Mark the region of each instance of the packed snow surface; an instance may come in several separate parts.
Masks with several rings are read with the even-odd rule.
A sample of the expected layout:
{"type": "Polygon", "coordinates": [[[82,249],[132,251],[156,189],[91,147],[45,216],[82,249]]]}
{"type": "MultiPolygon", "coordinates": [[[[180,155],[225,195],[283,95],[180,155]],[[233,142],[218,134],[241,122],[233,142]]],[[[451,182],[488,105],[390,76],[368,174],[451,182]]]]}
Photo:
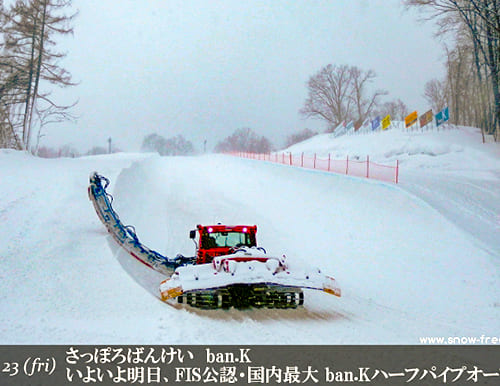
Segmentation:
{"type": "Polygon", "coordinates": [[[401,130],[337,137],[322,134],[285,150],[337,157],[366,157],[381,163],[400,162],[400,184],[395,184],[215,154],[192,157],[161,157],[151,154],[119,154],[71,159],[44,160],[16,151],[0,150],[0,343],[11,344],[419,344],[422,337],[500,336],[500,145],[492,143],[483,144],[476,128],[453,128],[445,131],[411,132],[401,130]],[[258,244],[274,255],[286,254],[291,266],[316,266],[337,279],[343,291],[341,299],[319,291],[305,290],[305,307],[295,310],[229,310],[207,311],[174,308],[158,300],[157,288],[162,278],[122,253],[105,231],[87,197],[88,175],[94,170],[112,180],[108,191],[114,195],[113,205],[124,224],[133,224],[142,243],[173,258],[176,254],[193,255],[195,247],[187,234],[198,224],[218,223],[258,225],[258,244]]]}

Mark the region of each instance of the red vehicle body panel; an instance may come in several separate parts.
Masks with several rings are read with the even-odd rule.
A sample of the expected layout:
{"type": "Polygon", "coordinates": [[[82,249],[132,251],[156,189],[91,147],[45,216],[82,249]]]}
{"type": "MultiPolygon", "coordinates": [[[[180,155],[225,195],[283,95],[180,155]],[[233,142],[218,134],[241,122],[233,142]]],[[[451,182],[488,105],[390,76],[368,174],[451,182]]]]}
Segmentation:
{"type": "Polygon", "coordinates": [[[226,255],[233,253],[237,246],[225,246],[217,245],[214,238],[210,235],[219,235],[229,233],[236,233],[244,235],[245,242],[242,246],[252,247],[257,246],[256,239],[257,225],[239,225],[231,226],[218,224],[216,225],[197,225],[198,238],[197,247],[197,257],[196,264],[201,264],[210,263],[214,257],[226,255]]]}

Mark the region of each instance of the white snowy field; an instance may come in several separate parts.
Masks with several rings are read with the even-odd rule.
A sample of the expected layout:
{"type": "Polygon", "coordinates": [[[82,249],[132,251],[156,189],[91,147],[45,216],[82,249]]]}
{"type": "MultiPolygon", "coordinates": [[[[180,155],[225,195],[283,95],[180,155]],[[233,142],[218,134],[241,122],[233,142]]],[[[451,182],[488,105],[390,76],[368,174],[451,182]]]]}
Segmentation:
{"type": "Polygon", "coordinates": [[[476,129],[462,128],[439,132],[409,133],[400,130],[335,138],[323,134],[287,150],[352,157],[369,155],[372,160],[383,163],[400,159],[400,185],[220,155],[189,157],[161,157],[149,154],[120,154],[72,159],[43,160],[16,151],[0,150],[0,344],[420,344],[421,337],[500,337],[500,145],[491,143],[482,144],[476,129]],[[341,299],[321,292],[306,291],[304,308],[296,310],[253,310],[205,311],[173,308],[157,299],[156,285],[161,279],[119,252],[98,219],[87,197],[88,175],[95,170],[110,179],[114,207],[124,224],[133,224],[142,243],[168,256],[194,254],[194,246],[187,233],[199,223],[258,224],[258,243],[272,254],[286,254],[292,266],[314,265],[336,278],[343,291],[341,299]]]}

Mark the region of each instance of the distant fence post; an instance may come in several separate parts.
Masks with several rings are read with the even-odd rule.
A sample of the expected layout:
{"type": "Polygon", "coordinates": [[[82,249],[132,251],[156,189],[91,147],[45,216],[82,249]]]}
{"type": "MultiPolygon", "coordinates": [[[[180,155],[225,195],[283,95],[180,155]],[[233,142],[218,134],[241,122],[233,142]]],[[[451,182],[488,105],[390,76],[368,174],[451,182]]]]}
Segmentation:
{"type": "Polygon", "coordinates": [[[302,152],[301,155],[301,167],[304,167],[304,152],[302,152]]]}
{"type": "Polygon", "coordinates": [[[331,167],[330,168],[331,164],[331,155],[329,152],[328,157],[328,171],[330,171],[331,167]]]}
{"type": "Polygon", "coordinates": [[[366,160],[367,166],[367,172],[366,177],[369,178],[369,157],[367,154],[367,162],[366,160]]]}
{"type": "Polygon", "coordinates": [[[316,153],[314,153],[314,159],[313,168],[316,169],[316,153]]]}
{"type": "Polygon", "coordinates": [[[290,166],[292,166],[293,165],[292,154],[290,151],[289,156],[290,162],[290,166]]]}
{"type": "Polygon", "coordinates": [[[399,175],[399,160],[396,160],[396,169],[395,173],[396,173],[395,177],[395,181],[396,185],[398,183],[399,175]]]}
{"type": "Polygon", "coordinates": [[[349,157],[347,154],[346,161],[346,175],[348,175],[349,167],[349,157]]]}

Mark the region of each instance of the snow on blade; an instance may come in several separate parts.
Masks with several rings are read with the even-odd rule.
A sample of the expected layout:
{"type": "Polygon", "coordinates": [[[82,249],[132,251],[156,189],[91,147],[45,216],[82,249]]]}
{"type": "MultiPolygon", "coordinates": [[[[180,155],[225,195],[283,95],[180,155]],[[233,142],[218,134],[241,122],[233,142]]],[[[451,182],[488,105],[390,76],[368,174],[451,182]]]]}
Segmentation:
{"type": "Polygon", "coordinates": [[[169,259],[155,251],[148,248],[141,243],[138,238],[133,227],[123,225],[113,208],[111,202],[111,196],[105,191],[109,184],[109,180],[95,172],[90,175],[90,184],[88,188],[89,198],[93,204],[99,218],[116,242],[130,254],[134,258],[151,268],[166,275],[171,275],[179,264],[169,259]]]}

